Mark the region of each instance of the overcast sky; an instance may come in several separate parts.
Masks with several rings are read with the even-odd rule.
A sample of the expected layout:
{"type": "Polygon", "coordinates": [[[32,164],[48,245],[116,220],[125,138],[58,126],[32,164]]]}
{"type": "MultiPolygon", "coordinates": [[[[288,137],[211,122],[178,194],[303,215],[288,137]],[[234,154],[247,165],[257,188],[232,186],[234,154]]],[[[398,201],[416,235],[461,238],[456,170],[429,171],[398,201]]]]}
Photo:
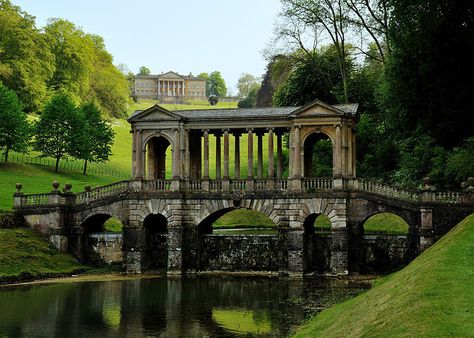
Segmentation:
{"type": "Polygon", "coordinates": [[[264,74],[266,63],[261,52],[271,40],[273,35],[273,24],[279,8],[279,0],[173,0],[167,1],[157,0],[11,0],[37,19],[37,26],[43,27],[50,17],[64,18],[82,27],[85,32],[97,34],[104,38],[108,50],[114,57],[114,64],[125,63],[133,73],[137,73],[140,66],[145,65],[155,74],[172,70],[182,74],[220,71],[228,86],[236,93],[235,86],[241,73],[250,73],[257,76],[264,74]]]}

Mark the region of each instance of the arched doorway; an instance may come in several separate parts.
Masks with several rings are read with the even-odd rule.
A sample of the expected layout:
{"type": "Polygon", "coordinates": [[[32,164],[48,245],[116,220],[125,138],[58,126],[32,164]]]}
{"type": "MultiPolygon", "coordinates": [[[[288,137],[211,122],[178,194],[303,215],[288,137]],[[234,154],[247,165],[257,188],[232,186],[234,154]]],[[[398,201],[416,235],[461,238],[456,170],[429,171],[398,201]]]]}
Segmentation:
{"type": "Polygon", "coordinates": [[[171,178],[172,170],[171,151],[170,142],[165,137],[161,136],[155,136],[148,140],[146,147],[146,154],[147,152],[146,161],[146,177],[150,180],[171,178]]]}
{"type": "Polygon", "coordinates": [[[81,257],[87,264],[98,267],[108,266],[114,266],[120,270],[122,261],[123,225],[119,219],[108,214],[96,214],[87,218],[82,224],[82,240],[81,257]]]}
{"type": "Polygon", "coordinates": [[[333,146],[331,140],[326,134],[314,132],[304,139],[304,168],[303,177],[328,177],[333,176],[333,146]]]}
{"type": "Polygon", "coordinates": [[[305,272],[315,271],[320,272],[329,270],[331,253],[331,220],[324,214],[318,214],[314,213],[307,216],[303,224],[304,232],[304,250],[303,254],[304,260],[304,268],[305,272]]]}
{"type": "Polygon", "coordinates": [[[198,265],[200,270],[243,271],[278,271],[279,265],[279,258],[278,232],[276,224],[266,215],[258,211],[242,208],[226,208],[215,212],[204,219],[198,226],[199,236],[198,265]]]}
{"type": "Polygon", "coordinates": [[[361,256],[361,270],[364,272],[388,272],[400,269],[409,262],[409,226],[405,220],[399,216],[392,213],[378,213],[367,218],[362,225],[363,234],[361,256]]]}
{"type": "Polygon", "coordinates": [[[168,222],[165,216],[161,214],[150,214],[143,220],[145,251],[145,255],[144,268],[150,270],[157,270],[166,268],[168,259],[167,240],[167,228],[168,222]]]}

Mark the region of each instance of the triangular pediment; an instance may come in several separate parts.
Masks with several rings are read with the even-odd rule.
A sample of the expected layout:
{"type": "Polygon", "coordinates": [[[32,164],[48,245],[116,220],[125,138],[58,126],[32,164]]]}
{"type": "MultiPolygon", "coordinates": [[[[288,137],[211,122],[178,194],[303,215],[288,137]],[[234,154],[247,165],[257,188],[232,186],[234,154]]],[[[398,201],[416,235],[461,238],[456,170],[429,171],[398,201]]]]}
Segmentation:
{"type": "Polygon", "coordinates": [[[338,115],[344,115],[345,112],[333,106],[323,102],[319,100],[315,100],[309,104],[301,107],[290,114],[295,117],[331,116],[338,115]]]}
{"type": "Polygon", "coordinates": [[[182,80],[183,78],[183,77],[176,73],[172,71],[169,71],[163,74],[159,75],[160,78],[171,79],[178,79],[182,80]]]}
{"type": "Polygon", "coordinates": [[[180,120],[184,117],[169,111],[159,105],[155,105],[143,111],[137,111],[129,117],[128,122],[148,121],[175,121],[180,120]]]}

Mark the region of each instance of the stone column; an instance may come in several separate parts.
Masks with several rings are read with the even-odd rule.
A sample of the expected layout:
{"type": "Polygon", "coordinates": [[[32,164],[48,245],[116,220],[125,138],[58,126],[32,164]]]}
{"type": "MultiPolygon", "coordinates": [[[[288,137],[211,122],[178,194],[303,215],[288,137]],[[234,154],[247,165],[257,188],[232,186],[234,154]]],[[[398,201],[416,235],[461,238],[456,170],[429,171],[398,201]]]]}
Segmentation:
{"type": "Polygon", "coordinates": [[[273,139],[274,133],[273,128],[269,128],[268,137],[268,177],[272,179],[273,177],[274,179],[274,158],[273,139]]]}
{"type": "Polygon", "coordinates": [[[132,135],[132,170],[131,177],[136,179],[137,175],[137,134],[135,130],[131,130],[130,132],[132,135]]]}
{"type": "Polygon", "coordinates": [[[142,140],[141,131],[139,128],[136,132],[137,139],[136,142],[136,156],[137,160],[136,167],[137,178],[143,178],[142,172],[143,162],[142,140]]]}
{"type": "Polygon", "coordinates": [[[356,171],[356,131],[354,130],[352,130],[352,176],[355,178],[357,174],[356,171]]]}
{"type": "Polygon", "coordinates": [[[204,151],[203,149],[204,155],[204,170],[203,179],[209,180],[209,130],[205,129],[207,130],[204,130],[204,151]]]}
{"type": "Polygon", "coordinates": [[[257,173],[257,177],[260,179],[264,178],[263,177],[263,138],[262,140],[263,134],[264,133],[260,132],[257,134],[258,146],[258,154],[257,173]]]}
{"type": "Polygon", "coordinates": [[[221,179],[221,138],[220,132],[216,132],[215,136],[216,138],[216,179],[221,179]]]}
{"type": "Polygon", "coordinates": [[[234,136],[235,142],[234,146],[235,146],[234,156],[235,156],[234,164],[235,166],[234,171],[235,173],[234,178],[236,179],[240,179],[240,135],[239,133],[235,133],[234,136]]]}
{"type": "Polygon", "coordinates": [[[296,126],[294,129],[294,155],[293,159],[294,163],[293,164],[294,168],[293,172],[294,172],[293,178],[301,178],[301,149],[300,130],[300,126],[296,126]]]}
{"type": "Polygon", "coordinates": [[[184,177],[185,179],[189,179],[190,175],[191,161],[190,154],[189,135],[189,129],[184,129],[185,142],[184,161],[184,177]]]}
{"type": "Polygon", "coordinates": [[[353,163],[352,157],[353,153],[352,148],[352,129],[349,125],[347,128],[347,141],[346,139],[347,146],[346,150],[347,156],[347,170],[346,174],[348,177],[352,177],[353,171],[352,165],[353,163]]]}
{"type": "Polygon", "coordinates": [[[282,135],[281,133],[277,133],[277,178],[281,179],[282,178],[283,168],[283,163],[282,144],[282,135]]]}
{"type": "Polygon", "coordinates": [[[160,95],[160,88],[161,90],[160,82],[162,81],[158,80],[157,83],[157,96],[159,99],[160,95]]]}
{"type": "Polygon", "coordinates": [[[179,175],[180,175],[179,171],[180,153],[180,146],[179,148],[180,143],[180,139],[179,130],[175,128],[174,132],[174,136],[172,154],[172,175],[174,180],[175,180],[179,179],[179,175]]]}
{"type": "Polygon", "coordinates": [[[250,127],[248,130],[248,159],[247,178],[249,179],[253,179],[253,131],[250,127]]]}
{"type": "Polygon", "coordinates": [[[341,165],[341,158],[342,154],[341,147],[341,134],[340,125],[335,125],[336,131],[335,144],[334,165],[334,177],[338,177],[342,176],[341,165]]]}
{"type": "Polygon", "coordinates": [[[230,130],[226,129],[224,131],[224,169],[223,176],[224,180],[229,180],[229,131],[230,130]]]}
{"type": "Polygon", "coordinates": [[[155,149],[153,139],[149,139],[151,140],[148,143],[148,157],[147,162],[148,170],[148,174],[147,178],[150,180],[156,179],[157,174],[156,170],[156,166],[155,149]]]}

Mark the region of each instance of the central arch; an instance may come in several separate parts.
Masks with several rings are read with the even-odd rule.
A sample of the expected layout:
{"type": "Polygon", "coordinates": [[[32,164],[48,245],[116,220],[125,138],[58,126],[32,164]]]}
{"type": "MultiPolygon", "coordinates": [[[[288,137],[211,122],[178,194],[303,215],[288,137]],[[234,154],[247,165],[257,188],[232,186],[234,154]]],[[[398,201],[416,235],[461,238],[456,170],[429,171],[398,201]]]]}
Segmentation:
{"type": "Polygon", "coordinates": [[[334,145],[331,138],[326,134],[320,131],[315,131],[306,135],[303,141],[304,162],[303,169],[303,177],[329,177],[334,175],[334,145]]]}
{"type": "Polygon", "coordinates": [[[156,134],[151,137],[147,140],[145,144],[146,158],[146,177],[152,180],[159,179],[163,179],[170,178],[172,170],[167,169],[167,165],[172,167],[172,162],[169,155],[171,150],[171,143],[169,139],[164,136],[160,134],[156,134]]]}

